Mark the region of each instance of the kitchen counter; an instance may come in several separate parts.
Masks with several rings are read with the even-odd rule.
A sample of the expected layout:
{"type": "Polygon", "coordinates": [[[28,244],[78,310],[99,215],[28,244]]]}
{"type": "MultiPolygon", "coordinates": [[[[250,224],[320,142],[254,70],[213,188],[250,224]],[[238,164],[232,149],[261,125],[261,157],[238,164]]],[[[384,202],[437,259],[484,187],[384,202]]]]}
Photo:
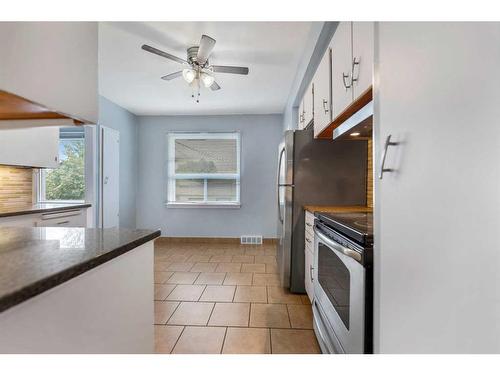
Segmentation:
{"type": "Polygon", "coordinates": [[[364,206],[321,206],[307,205],[303,207],[305,211],[308,211],[314,214],[316,212],[338,213],[353,212],[373,212],[373,208],[364,206]]]}
{"type": "Polygon", "coordinates": [[[40,294],[119,256],[139,246],[160,236],[160,230],[139,230],[111,228],[107,229],[50,227],[46,228],[26,227],[16,228],[6,227],[0,229],[0,312],[40,294]]]}
{"type": "Polygon", "coordinates": [[[4,211],[0,211],[0,217],[6,217],[24,215],[40,213],[45,213],[64,210],[76,209],[87,208],[92,206],[88,203],[57,203],[59,204],[51,203],[41,203],[28,206],[11,209],[4,211]]]}

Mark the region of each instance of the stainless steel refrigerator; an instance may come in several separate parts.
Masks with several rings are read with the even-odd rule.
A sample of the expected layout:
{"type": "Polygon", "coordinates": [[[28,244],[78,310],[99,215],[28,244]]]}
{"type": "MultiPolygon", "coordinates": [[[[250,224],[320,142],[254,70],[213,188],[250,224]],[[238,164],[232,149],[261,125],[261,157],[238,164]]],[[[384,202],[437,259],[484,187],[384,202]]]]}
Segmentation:
{"type": "Polygon", "coordinates": [[[366,205],[367,149],[367,141],[318,140],[313,138],[313,131],[312,126],[307,129],[294,131],[286,131],[279,147],[278,160],[278,184],[277,188],[278,212],[278,234],[279,238],[278,255],[278,265],[282,287],[289,287],[293,293],[305,293],[304,274],[305,221],[303,206],[308,205],[366,205]]]}

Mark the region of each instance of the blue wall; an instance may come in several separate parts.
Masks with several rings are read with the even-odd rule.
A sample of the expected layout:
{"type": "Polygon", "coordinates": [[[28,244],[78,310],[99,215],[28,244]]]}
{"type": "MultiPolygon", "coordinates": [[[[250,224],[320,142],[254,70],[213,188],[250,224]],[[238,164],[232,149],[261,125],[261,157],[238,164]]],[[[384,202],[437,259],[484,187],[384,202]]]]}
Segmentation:
{"type": "Polygon", "coordinates": [[[130,228],[136,228],[136,195],[137,191],[138,159],[137,124],[138,120],[136,116],[102,96],[99,97],[99,125],[115,129],[120,132],[120,159],[119,163],[120,167],[120,181],[119,194],[120,206],[119,211],[121,227],[130,228]]]}
{"type": "Polygon", "coordinates": [[[282,115],[226,115],[224,116],[138,116],[139,154],[139,167],[137,201],[137,226],[141,228],[161,228],[163,236],[237,237],[247,234],[257,234],[269,238],[276,238],[277,222],[276,178],[278,146],[282,138],[282,115]],[[241,208],[167,208],[165,204],[167,198],[166,177],[166,135],[168,131],[241,131],[241,208]]]}

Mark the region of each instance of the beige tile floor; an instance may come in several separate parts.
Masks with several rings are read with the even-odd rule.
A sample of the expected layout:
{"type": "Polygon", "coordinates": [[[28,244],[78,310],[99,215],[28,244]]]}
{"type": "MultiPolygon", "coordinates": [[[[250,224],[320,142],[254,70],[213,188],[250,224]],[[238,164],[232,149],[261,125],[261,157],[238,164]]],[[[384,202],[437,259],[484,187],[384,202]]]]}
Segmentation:
{"type": "Polygon", "coordinates": [[[155,243],[154,287],[155,309],[155,349],[156,353],[233,354],[281,354],[320,353],[319,347],[312,329],[312,312],[310,302],[306,295],[293,294],[279,286],[279,279],[277,274],[276,249],[274,245],[239,245],[219,243],[163,243],[155,243]]]}

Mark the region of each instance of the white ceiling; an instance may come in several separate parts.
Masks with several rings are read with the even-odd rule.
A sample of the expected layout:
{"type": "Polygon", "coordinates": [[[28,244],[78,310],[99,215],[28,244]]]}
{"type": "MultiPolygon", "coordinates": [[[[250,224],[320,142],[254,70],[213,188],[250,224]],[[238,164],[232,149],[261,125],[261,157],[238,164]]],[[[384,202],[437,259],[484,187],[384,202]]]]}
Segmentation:
{"type": "Polygon", "coordinates": [[[312,27],[311,22],[111,22],[99,24],[99,76],[100,94],[137,115],[265,114],[283,112],[295,76],[312,27]],[[206,34],[218,40],[209,62],[215,65],[249,66],[249,76],[216,73],[216,80],[222,89],[216,92],[202,88],[200,103],[196,103],[191,97],[191,89],[181,77],[171,81],[160,80],[161,76],[180,70],[181,65],[142,50],[140,45],[147,44],[182,58],[186,59],[186,48],[198,44],[202,34],[206,34]]]}

